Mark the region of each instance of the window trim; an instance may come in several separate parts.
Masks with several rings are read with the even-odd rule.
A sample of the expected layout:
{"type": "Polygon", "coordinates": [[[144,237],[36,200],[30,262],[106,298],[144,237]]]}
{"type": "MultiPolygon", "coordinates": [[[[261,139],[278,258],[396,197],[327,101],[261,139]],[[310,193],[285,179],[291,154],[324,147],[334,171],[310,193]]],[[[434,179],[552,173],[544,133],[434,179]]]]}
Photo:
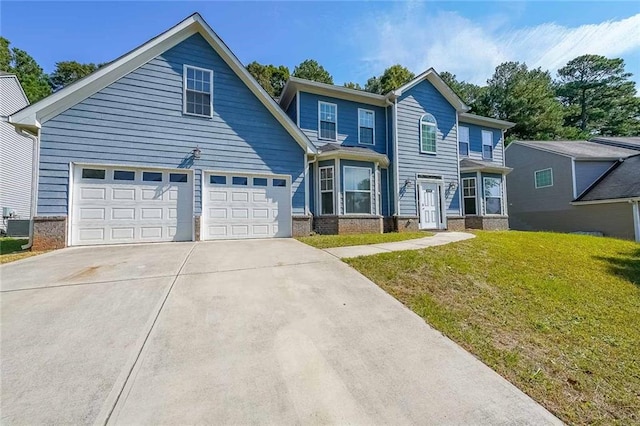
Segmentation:
{"type": "Polygon", "coordinates": [[[358,144],[361,144],[370,146],[374,146],[375,144],[375,126],[376,122],[375,111],[370,109],[358,108],[358,144]],[[360,120],[360,116],[361,112],[364,112],[371,113],[373,117],[373,121],[371,129],[372,129],[372,142],[371,144],[363,142],[361,142],[360,137],[360,128],[362,127],[369,128],[367,127],[362,125],[360,120]]]}
{"type": "Polygon", "coordinates": [[[370,167],[354,166],[343,166],[343,170],[342,177],[343,181],[342,185],[342,189],[344,204],[344,215],[374,215],[372,205],[371,205],[374,200],[374,186],[372,169],[370,167]],[[370,190],[351,190],[347,191],[345,182],[346,182],[346,169],[363,169],[369,171],[370,190]],[[369,213],[351,213],[347,212],[347,206],[346,193],[348,192],[357,192],[368,193],[370,194],[370,198],[369,213]]]}
{"type": "Polygon", "coordinates": [[[551,187],[553,186],[553,169],[551,168],[547,168],[543,169],[534,171],[534,184],[536,189],[551,187]],[[551,179],[550,180],[551,183],[548,185],[538,186],[538,181],[537,177],[538,173],[544,172],[549,170],[551,179]]]}
{"type": "Polygon", "coordinates": [[[504,190],[503,185],[504,183],[502,178],[500,178],[489,176],[483,176],[482,179],[483,187],[482,185],[483,208],[483,212],[484,216],[503,216],[505,211],[503,203],[504,203],[504,190]],[[496,197],[486,197],[485,193],[486,179],[494,179],[500,181],[500,214],[491,213],[487,213],[487,205],[486,198],[498,198],[496,197]]]}
{"type": "Polygon", "coordinates": [[[186,115],[203,118],[213,118],[213,91],[213,70],[186,64],[183,64],[183,87],[182,91],[183,97],[183,114],[186,115]],[[187,70],[190,69],[209,72],[210,96],[210,115],[191,113],[187,112],[187,70]]]}
{"type": "Polygon", "coordinates": [[[319,167],[318,172],[318,179],[319,185],[318,185],[320,197],[319,198],[319,215],[336,215],[336,207],[335,184],[335,167],[332,165],[329,166],[325,166],[319,167]],[[322,190],[322,169],[332,169],[332,175],[331,179],[332,183],[332,190],[322,190]],[[332,193],[332,213],[330,214],[323,213],[322,204],[322,194],[330,192],[332,193]]]}
{"type": "Polygon", "coordinates": [[[475,213],[469,215],[474,216],[478,216],[478,199],[477,195],[478,189],[477,183],[477,179],[474,175],[473,177],[465,177],[461,179],[462,195],[463,201],[462,205],[463,213],[466,217],[468,215],[466,211],[464,202],[466,198],[473,198],[475,206],[475,213]],[[464,188],[465,190],[464,181],[467,180],[473,180],[473,184],[475,195],[474,197],[464,195],[464,188]]]}
{"type": "Polygon", "coordinates": [[[425,154],[437,155],[437,123],[436,117],[429,113],[424,113],[426,114],[421,115],[419,122],[419,141],[420,153],[425,154]],[[434,151],[429,151],[423,150],[423,145],[422,141],[423,137],[423,125],[433,126],[435,133],[435,147],[434,151]],[[433,122],[427,122],[423,123],[424,117],[431,117],[433,120],[433,122]]]}
{"type": "Polygon", "coordinates": [[[317,129],[318,133],[318,140],[338,141],[338,106],[337,104],[324,101],[318,101],[318,125],[317,129]],[[321,137],[321,122],[324,120],[321,120],[321,105],[330,105],[335,107],[335,139],[329,138],[321,137]]]}
{"type": "Polygon", "coordinates": [[[467,126],[459,126],[458,129],[458,153],[459,151],[461,157],[469,157],[470,155],[470,128],[467,126]],[[466,128],[466,141],[461,140],[460,137],[461,132],[459,131],[464,128],[465,130],[466,128]],[[461,152],[460,147],[461,144],[466,144],[467,146],[467,154],[462,154],[462,150],[461,152]]]}
{"type": "Polygon", "coordinates": [[[493,138],[493,132],[488,130],[482,130],[482,159],[487,160],[492,160],[494,159],[493,138]],[[490,147],[491,151],[491,156],[489,157],[485,156],[485,151],[484,147],[486,146],[490,147]],[[490,135],[490,139],[489,143],[485,143],[485,140],[484,135],[486,134],[490,135]]]}

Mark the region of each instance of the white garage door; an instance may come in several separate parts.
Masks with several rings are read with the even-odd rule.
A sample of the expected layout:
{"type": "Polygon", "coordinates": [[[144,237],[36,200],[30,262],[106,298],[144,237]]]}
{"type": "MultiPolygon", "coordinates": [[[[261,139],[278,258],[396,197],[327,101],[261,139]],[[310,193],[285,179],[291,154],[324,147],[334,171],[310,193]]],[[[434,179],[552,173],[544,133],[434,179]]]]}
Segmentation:
{"type": "Polygon", "coordinates": [[[192,240],[193,206],[193,173],[187,170],[136,169],[123,167],[77,166],[74,170],[72,197],[71,240],[72,245],[83,245],[192,240]]]}
{"type": "Polygon", "coordinates": [[[202,240],[250,238],[291,237],[291,192],[290,177],[277,175],[249,175],[208,172],[203,175],[203,195],[202,240]]]}

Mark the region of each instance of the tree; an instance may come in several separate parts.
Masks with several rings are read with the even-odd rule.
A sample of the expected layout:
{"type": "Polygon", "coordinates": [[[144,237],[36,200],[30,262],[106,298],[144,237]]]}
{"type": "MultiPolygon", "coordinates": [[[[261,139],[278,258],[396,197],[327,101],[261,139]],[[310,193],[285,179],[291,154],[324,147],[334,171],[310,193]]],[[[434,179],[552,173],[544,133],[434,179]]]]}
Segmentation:
{"type": "Polygon", "coordinates": [[[307,59],[295,67],[292,75],[295,77],[314,81],[329,84],[333,84],[333,79],[329,72],[322,67],[317,61],[311,59],[307,59]]]}
{"type": "Polygon", "coordinates": [[[264,65],[255,61],[247,65],[247,69],[263,88],[274,98],[279,97],[289,77],[289,69],[285,66],[264,65]]]}
{"type": "Polygon", "coordinates": [[[565,125],[579,129],[584,134],[616,135],[621,136],[636,134],[640,131],[640,102],[636,96],[635,82],[628,80],[633,75],[625,71],[625,65],[623,59],[617,58],[611,59],[598,55],[582,55],[570,61],[558,71],[557,94],[565,107],[565,125]]]}
{"type": "Polygon", "coordinates": [[[365,90],[374,93],[381,94],[385,94],[398,88],[412,80],[416,76],[406,68],[398,64],[396,64],[386,69],[380,77],[371,77],[365,85],[365,90]]]}
{"type": "Polygon", "coordinates": [[[483,99],[484,107],[491,117],[515,122],[516,124],[510,132],[513,137],[521,139],[555,139],[561,132],[563,117],[562,106],[555,97],[554,88],[550,74],[540,68],[529,70],[525,63],[513,62],[506,62],[497,67],[491,79],[489,79],[486,95],[483,99]]]}
{"type": "Polygon", "coordinates": [[[485,98],[487,94],[487,88],[463,81],[458,81],[456,75],[446,71],[439,74],[440,76],[445,83],[461,98],[464,103],[471,107],[473,112],[477,114],[483,115],[487,114],[486,102],[485,98]]]}
{"type": "Polygon", "coordinates": [[[380,79],[379,77],[374,76],[370,78],[369,78],[365,84],[364,90],[368,92],[375,93],[379,94],[382,93],[382,89],[380,79]]]}
{"type": "Polygon", "coordinates": [[[344,87],[347,88],[357,90],[363,90],[359,83],[349,82],[345,83],[344,82],[344,87]]]}
{"type": "Polygon", "coordinates": [[[91,63],[83,64],[76,61],[63,61],[56,63],[56,67],[53,73],[49,77],[49,84],[54,92],[92,73],[104,65],[105,64],[97,64],[91,63]]]}
{"type": "Polygon", "coordinates": [[[413,79],[414,79],[415,75],[406,68],[398,64],[396,64],[386,69],[380,78],[380,83],[382,94],[385,94],[399,88],[413,79]]]}
{"type": "Polygon", "coordinates": [[[17,48],[10,48],[10,43],[6,38],[0,37],[0,63],[1,71],[7,72],[16,75],[20,82],[27,97],[31,103],[35,102],[47,96],[52,92],[49,86],[47,76],[43,70],[27,52],[17,48]]]}

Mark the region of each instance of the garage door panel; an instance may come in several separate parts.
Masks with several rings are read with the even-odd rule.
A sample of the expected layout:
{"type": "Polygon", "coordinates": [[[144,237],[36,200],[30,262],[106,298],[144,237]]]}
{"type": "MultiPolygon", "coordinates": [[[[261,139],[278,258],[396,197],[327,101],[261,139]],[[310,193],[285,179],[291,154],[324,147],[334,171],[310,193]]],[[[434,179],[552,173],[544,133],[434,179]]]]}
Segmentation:
{"type": "Polygon", "coordinates": [[[82,179],[82,166],[77,166],[74,173],[71,233],[72,245],[128,243],[134,242],[177,241],[192,240],[193,212],[193,194],[192,177],[187,176],[187,183],[169,182],[170,171],[166,170],[147,171],[155,176],[162,175],[162,181],[146,182],[142,180],[143,170],[129,171],[127,179],[113,180],[113,176],[124,177],[113,173],[114,168],[95,166],[90,168],[106,170],[105,179],[82,179]]]}
{"type": "Polygon", "coordinates": [[[135,192],[136,192],[134,188],[113,188],[112,191],[112,199],[115,200],[126,200],[135,201],[135,192]]]}
{"type": "Polygon", "coordinates": [[[291,191],[288,179],[257,176],[219,173],[211,174],[206,173],[203,180],[204,189],[203,226],[202,239],[287,237],[291,235],[291,191]],[[288,183],[286,186],[273,186],[273,179],[288,183]]]}

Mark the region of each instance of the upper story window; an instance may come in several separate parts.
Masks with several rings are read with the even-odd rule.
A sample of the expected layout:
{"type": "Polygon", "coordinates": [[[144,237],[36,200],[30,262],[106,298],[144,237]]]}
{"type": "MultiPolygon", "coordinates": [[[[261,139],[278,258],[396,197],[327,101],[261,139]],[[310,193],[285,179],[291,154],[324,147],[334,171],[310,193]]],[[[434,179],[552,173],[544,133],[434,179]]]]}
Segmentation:
{"type": "Polygon", "coordinates": [[[370,110],[362,109],[358,109],[359,135],[359,143],[373,145],[374,143],[375,112],[370,110]]]}
{"type": "Polygon", "coordinates": [[[459,152],[460,156],[469,156],[469,127],[459,126],[458,134],[459,140],[459,152]]]}
{"type": "Polygon", "coordinates": [[[423,153],[436,154],[437,123],[433,115],[429,114],[426,114],[421,117],[420,122],[420,152],[423,153]]]}
{"type": "Polygon", "coordinates": [[[535,189],[540,188],[549,187],[553,186],[553,179],[552,168],[540,170],[534,172],[535,180],[535,189]]]}
{"type": "Polygon", "coordinates": [[[487,159],[492,160],[493,158],[493,132],[482,130],[482,153],[483,159],[487,159]]]}
{"type": "Polygon", "coordinates": [[[321,101],[319,104],[319,139],[337,140],[337,106],[338,105],[321,101]]]}
{"type": "Polygon", "coordinates": [[[205,69],[184,65],[184,91],[183,98],[184,100],[183,111],[186,114],[212,118],[213,71],[205,69]]]}

